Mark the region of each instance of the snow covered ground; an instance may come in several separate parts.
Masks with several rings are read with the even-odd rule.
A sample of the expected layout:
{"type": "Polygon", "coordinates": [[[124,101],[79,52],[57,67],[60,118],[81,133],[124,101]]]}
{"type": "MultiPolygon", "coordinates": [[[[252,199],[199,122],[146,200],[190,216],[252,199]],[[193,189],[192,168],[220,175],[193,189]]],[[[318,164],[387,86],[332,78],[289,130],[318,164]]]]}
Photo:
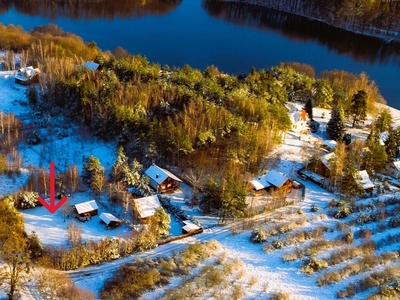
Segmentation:
{"type": "MultiPolygon", "coordinates": [[[[246,286],[246,299],[265,299],[274,292],[281,291],[289,293],[291,299],[334,299],[336,291],[344,286],[345,281],[335,285],[321,288],[316,285],[316,275],[306,276],[300,270],[301,261],[283,262],[282,258],[283,250],[266,253],[260,244],[251,244],[249,240],[250,232],[233,235],[227,231],[223,234],[216,234],[218,219],[214,216],[202,216],[199,209],[190,207],[184,202],[190,192],[184,184],[181,191],[171,195],[174,204],[178,205],[190,215],[194,216],[206,230],[205,234],[212,236],[213,232],[229,258],[240,258],[244,263],[245,274],[238,282],[245,286],[251,277],[256,277],[258,282],[250,288],[246,286]]],[[[21,144],[18,151],[24,158],[23,166],[25,169],[31,164],[48,168],[50,161],[54,161],[57,169],[62,170],[69,165],[75,164],[81,169],[83,162],[82,158],[92,154],[99,158],[103,166],[109,170],[115,159],[115,147],[96,140],[72,127],[68,129],[68,136],[63,138],[47,135],[50,126],[42,129],[41,133],[45,139],[45,143],[35,146],[21,144]]],[[[303,202],[298,202],[292,207],[283,208],[270,216],[279,217],[273,221],[280,222],[299,219],[314,220],[306,225],[312,228],[324,224],[333,228],[338,220],[330,218],[324,219],[315,216],[328,213],[327,205],[332,199],[336,199],[335,195],[310,182],[297,179],[306,186],[306,196],[303,202]],[[321,209],[317,214],[309,212],[312,204],[317,204],[321,209]],[[295,213],[300,207],[304,213],[300,216],[295,213]]],[[[314,119],[321,123],[320,131],[313,135],[305,135],[291,132],[287,133],[282,145],[275,153],[277,158],[276,169],[287,174],[291,178],[296,178],[295,173],[307,156],[303,150],[306,146],[313,148],[316,140],[325,136],[325,126],[330,117],[330,111],[314,108],[314,119]],[[322,112],[326,113],[325,118],[321,118],[322,112]]],[[[64,217],[58,212],[52,215],[43,207],[22,211],[25,220],[27,232],[35,231],[44,244],[61,245],[66,243],[66,228],[71,220],[64,221],[64,217]]],[[[0,73],[0,110],[8,113],[12,112],[23,120],[28,120],[30,115],[24,95],[25,88],[15,84],[12,76],[0,73]]],[[[123,225],[115,230],[107,230],[99,222],[99,217],[97,216],[82,224],[83,238],[96,240],[106,236],[122,236],[129,233],[129,229],[123,225]]],[[[23,185],[27,178],[27,171],[23,170],[22,175],[10,179],[0,175],[0,194],[12,193],[23,185]]],[[[103,281],[113,274],[109,271],[104,271],[93,277],[77,279],[78,285],[90,289],[98,295],[103,281]]],[[[183,246],[185,242],[197,241],[195,236],[186,240],[178,241],[158,249],[167,255],[178,246],[183,246]]],[[[77,193],[68,200],[73,204],[93,199],[91,195],[84,193],[77,193]]],[[[163,293],[164,288],[145,295],[142,299],[154,299],[163,293]]],[[[106,209],[100,204],[98,212],[108,211],[117,215],[121,212],[111,207],[106,209]]],[[[394,119],[400,123],[400,111],[391,109],[394,119]]],[[[116,266],[133,258],[126,258],[108,263],[116,266]]],[[[175,278],[167,288],[180,284],[180,278],[175,278]]],[[[351,132],[355,135],[365,136],[365,132],[356,129],[351,132]]],[[[366,293],[358,295],[353,299],[365,299],[366,293]]],[[[142,254],[149,255],[154,252],[142,254]]]]}

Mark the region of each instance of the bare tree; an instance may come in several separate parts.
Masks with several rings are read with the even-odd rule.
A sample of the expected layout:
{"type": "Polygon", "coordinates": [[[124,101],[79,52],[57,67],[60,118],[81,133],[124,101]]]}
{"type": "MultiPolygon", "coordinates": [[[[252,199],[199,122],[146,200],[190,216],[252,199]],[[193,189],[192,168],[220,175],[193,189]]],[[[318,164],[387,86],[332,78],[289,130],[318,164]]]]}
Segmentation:
{"type": "Polygon", "coordinates": [[[72,220],[70,224],[69,224],[67,228],[68,230],[68,241],[72,247],[76,247],[80,245],[81,245],[82,239],[82,228],[76,224],[75,220],[72,220]]]}
{"type": "Polygon", "coordinates": [[[75,165],[68,167],[68,177],[67,182],[69,190],[73,193],[79,188],[80,184],[79,172],[77,166],[75,165]]]}

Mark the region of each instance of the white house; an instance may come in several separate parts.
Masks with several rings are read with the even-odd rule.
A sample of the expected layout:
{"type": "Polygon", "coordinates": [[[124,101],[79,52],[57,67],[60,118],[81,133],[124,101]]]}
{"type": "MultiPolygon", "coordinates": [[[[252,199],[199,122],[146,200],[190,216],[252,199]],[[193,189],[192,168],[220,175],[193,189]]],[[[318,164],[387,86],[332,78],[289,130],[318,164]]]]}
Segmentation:
{"type": "Polygon", "coordinates": [[[387,175],[396,179],[400,179],[400,160],[396,160],[387,163],[384,170],[381,172],[386,175],[387,175]]]}
{"type": "Polygon", "coordinates": [[[309,127],[309,119],[307,114],[305,110],[300,110],[302,111],[298,111],[290,113],[290,118],[292,122],[292,126],[291,130],[295,132],[299,132],[304,133],[309,132],[310,128],[309,127]]]}
{"type": "Polygon", "coordinates": [[[162,192],[173,191],[179,187],[182,180],[169,171],[159,167],[154,164],[148,168],[145,172],[145,174],[149,179],[149,185],[158,192],[162,192]]]}

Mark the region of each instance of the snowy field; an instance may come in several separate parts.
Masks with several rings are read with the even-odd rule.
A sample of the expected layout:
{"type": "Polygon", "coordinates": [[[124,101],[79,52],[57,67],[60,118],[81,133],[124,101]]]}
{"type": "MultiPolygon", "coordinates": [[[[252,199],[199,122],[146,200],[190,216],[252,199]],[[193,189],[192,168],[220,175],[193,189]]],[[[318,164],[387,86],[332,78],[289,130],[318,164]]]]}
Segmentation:
{"type": "MultiPolygon", "coordinates": [[[[344,280],[337,284],[320,288],[316,283],[317,274],[307,276],[299,270],[303,261],[284,262],[281,257],[287,249],[265,253],[261,244],[251,244],[249,240],[250,232],[243,232],[238,234],[214,234],[229,258],[240,258],[244,263],[245,275],[239,279],[231,278],[232,282],[239,283],[246,287],[251,277],[257,277],[257,282],[250,288],[246,288],[245,299],[266,299],[275,292],[282,291],[290,294],[290,299],[305,299],[326,300],[335,298],[335,293],[350,281],[344,280]]],[[[54,132],[60,129],[49,126],[40,130],[46,141],[38,146],[32,146],[22,143],[19,148],[19,152],[24,158],[23,166],[25,169],[31,164],[48,168],[50,162],[54,160],[57,170],[63,170],[69,165],[76,164],[81,171],[84,157],[92,154],[98,157],[104,167],[109,171],[115,159],[115,146],[98,141],[84,133],[75,131],[74,127],[68,128],[68,137],[60,138],[49,134],[49,130],[54,132]]],[[[303,218],[306,222],[305,227],[311,229],[323,225],[334,228],[338,220],[329,217],[325,218],[317,216],[328,215],[328,203],[337,197],[309,181],[302,181],[296,178],[306,186],[306,196],[303,202],[298,202],[292,207],[283,208],[272,214],[275,223],[293,221],[303,218]],[[317,204],[321,209],[317,214],[309,212],[312,204],[317,204]],[[295,212],[301,208],[304,213],[300,216],[295,212]]],[[[314,136],[288,132],[282,145],[275,153],[277,160],[274,168],[285,173],[290,177],[295,178],[295,171],[299,168],[307,156],[301,150],[307,146],[312,148],[317,140],[325,137],[325,126],[330,117],[330,112],[326,110],[314,109],[314,119],[322,124],[319,130],[314,136]],[[321,118],[322,112],[325,112],[325,119],[321,118]]],[[[65,221],[61,213],[50,214],[44,207],[22,211],[28,233],[35,230],[43,244],[59,246],[67,243],[66,229],[71,219],[65,221]]],[[[13,112],[23,120],[28,120],[30,115],[24,95],[25,88],[15,84],[12,76],[0,74],[0,110],[8,113],[13,112]]],[[[170,195],[174,204],[179,206],[190,215],[194,216],[206,230],[204,234],[213,234],[219,220],[214,216],[202,216],[197,207],[191,208],[185,202],[191,191],[184,185],[182,190],[174,194],[170,195]]],[[[85,223],[76,222],[82,226],[83,239],[97,240],[106,236],[123,236],[131,231],[124,225],[114,230],[107,230],[99,222],[99,216],[85,223]]],[[[0,176],[0,194],[12,193],[23,185],[27,178],[27,170],[23,170],[21,175],[10,179],[4,176],[0,176]]],[[[79,278],[76,283],[82,287],[88,288],[98,295],[102,282],[112,274],[106,271],[95,277],[79,278]]],[[[154,299],[162,295],[164,290],[179,285],[183,278],[174,278],[169,286],[154,291],[143,296],[142,299],[154,299]]],[[[77,193],[68,200],[73,204],[93,199],[90,194],[77,193]]],[[[99,212],[108,211],[118,216],[121,211],[111,207],[105,208],[99,204],[99,212]]],[[[400,123],[400,111],[391,109],[394,119],[400,123]]],[[[351,134],[365,137],[366,131],[354,129],[351,134]]],[[[126,258],[109,263],[114,265],[127,262],[133,258],[126,258]]],[[[365,299],[368,294],[360,293],[352,299],[365,299]]],[[[373,224],[354,228],[354,230],[377,227],[373,224]]],[[[175,242],[177,244],[196,241],[195,236],[187,240],[175,242]]],[[[389,234],[399,233],[400,229],[392,229],[389,234]]],[[[329,231],[326,235],[330,237],[336,233],[329,231]]],[[[165,247],[166,256],[169,250],[171,246],[165,247]]],[[[398,190],[393,189],[393,195],[398,194],[398,190]]],[[[386,233],[381,233],[379,237],[384,237],[386,233]]],[[[174,225],[174,234],[178,233],[174,225]]],[[[391,250],[390,247],[383,250],[391,250]]],[[[398,245],[392,247],[397,249],[398,245]]]]}

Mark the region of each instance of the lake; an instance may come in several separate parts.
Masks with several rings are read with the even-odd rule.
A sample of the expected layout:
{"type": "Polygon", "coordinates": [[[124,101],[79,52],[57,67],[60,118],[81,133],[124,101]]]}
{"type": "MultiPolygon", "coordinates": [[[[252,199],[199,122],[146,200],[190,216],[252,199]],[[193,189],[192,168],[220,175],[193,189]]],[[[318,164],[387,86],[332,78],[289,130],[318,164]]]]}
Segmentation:
{"type": "Polygon", "coordinates": [[[18,1],[16,5],[10,0],[3,0],[0,4],[0,22],[7,24],[18,24],[27,30],[53,22],[66,31],[75,33],[87,41],[95,41],[102,50],[112,50],[120,46],[135,54],[140,53],[153,62],[180,67],[186,64],[202,69],[211,64],[228,73],[247,73],[253,66],[258,69],[271,67],[283,62],[295,61],[312,65],[315,69],[317,74],[325,70],[341,69],[358,74],[364,71],[377,83],[383,96],[390,106],[400,109],[400,44],[394,42],[388,43],[381,40],[356,34],[333,28],[318,22],[292,15],[241,3],[215,3],[209,0],[156,0],[143,2],[134,0],[106,1],[102,4],[81,5],[75,7],[48,5],[49,0],[41,1],[18,1]]]}

